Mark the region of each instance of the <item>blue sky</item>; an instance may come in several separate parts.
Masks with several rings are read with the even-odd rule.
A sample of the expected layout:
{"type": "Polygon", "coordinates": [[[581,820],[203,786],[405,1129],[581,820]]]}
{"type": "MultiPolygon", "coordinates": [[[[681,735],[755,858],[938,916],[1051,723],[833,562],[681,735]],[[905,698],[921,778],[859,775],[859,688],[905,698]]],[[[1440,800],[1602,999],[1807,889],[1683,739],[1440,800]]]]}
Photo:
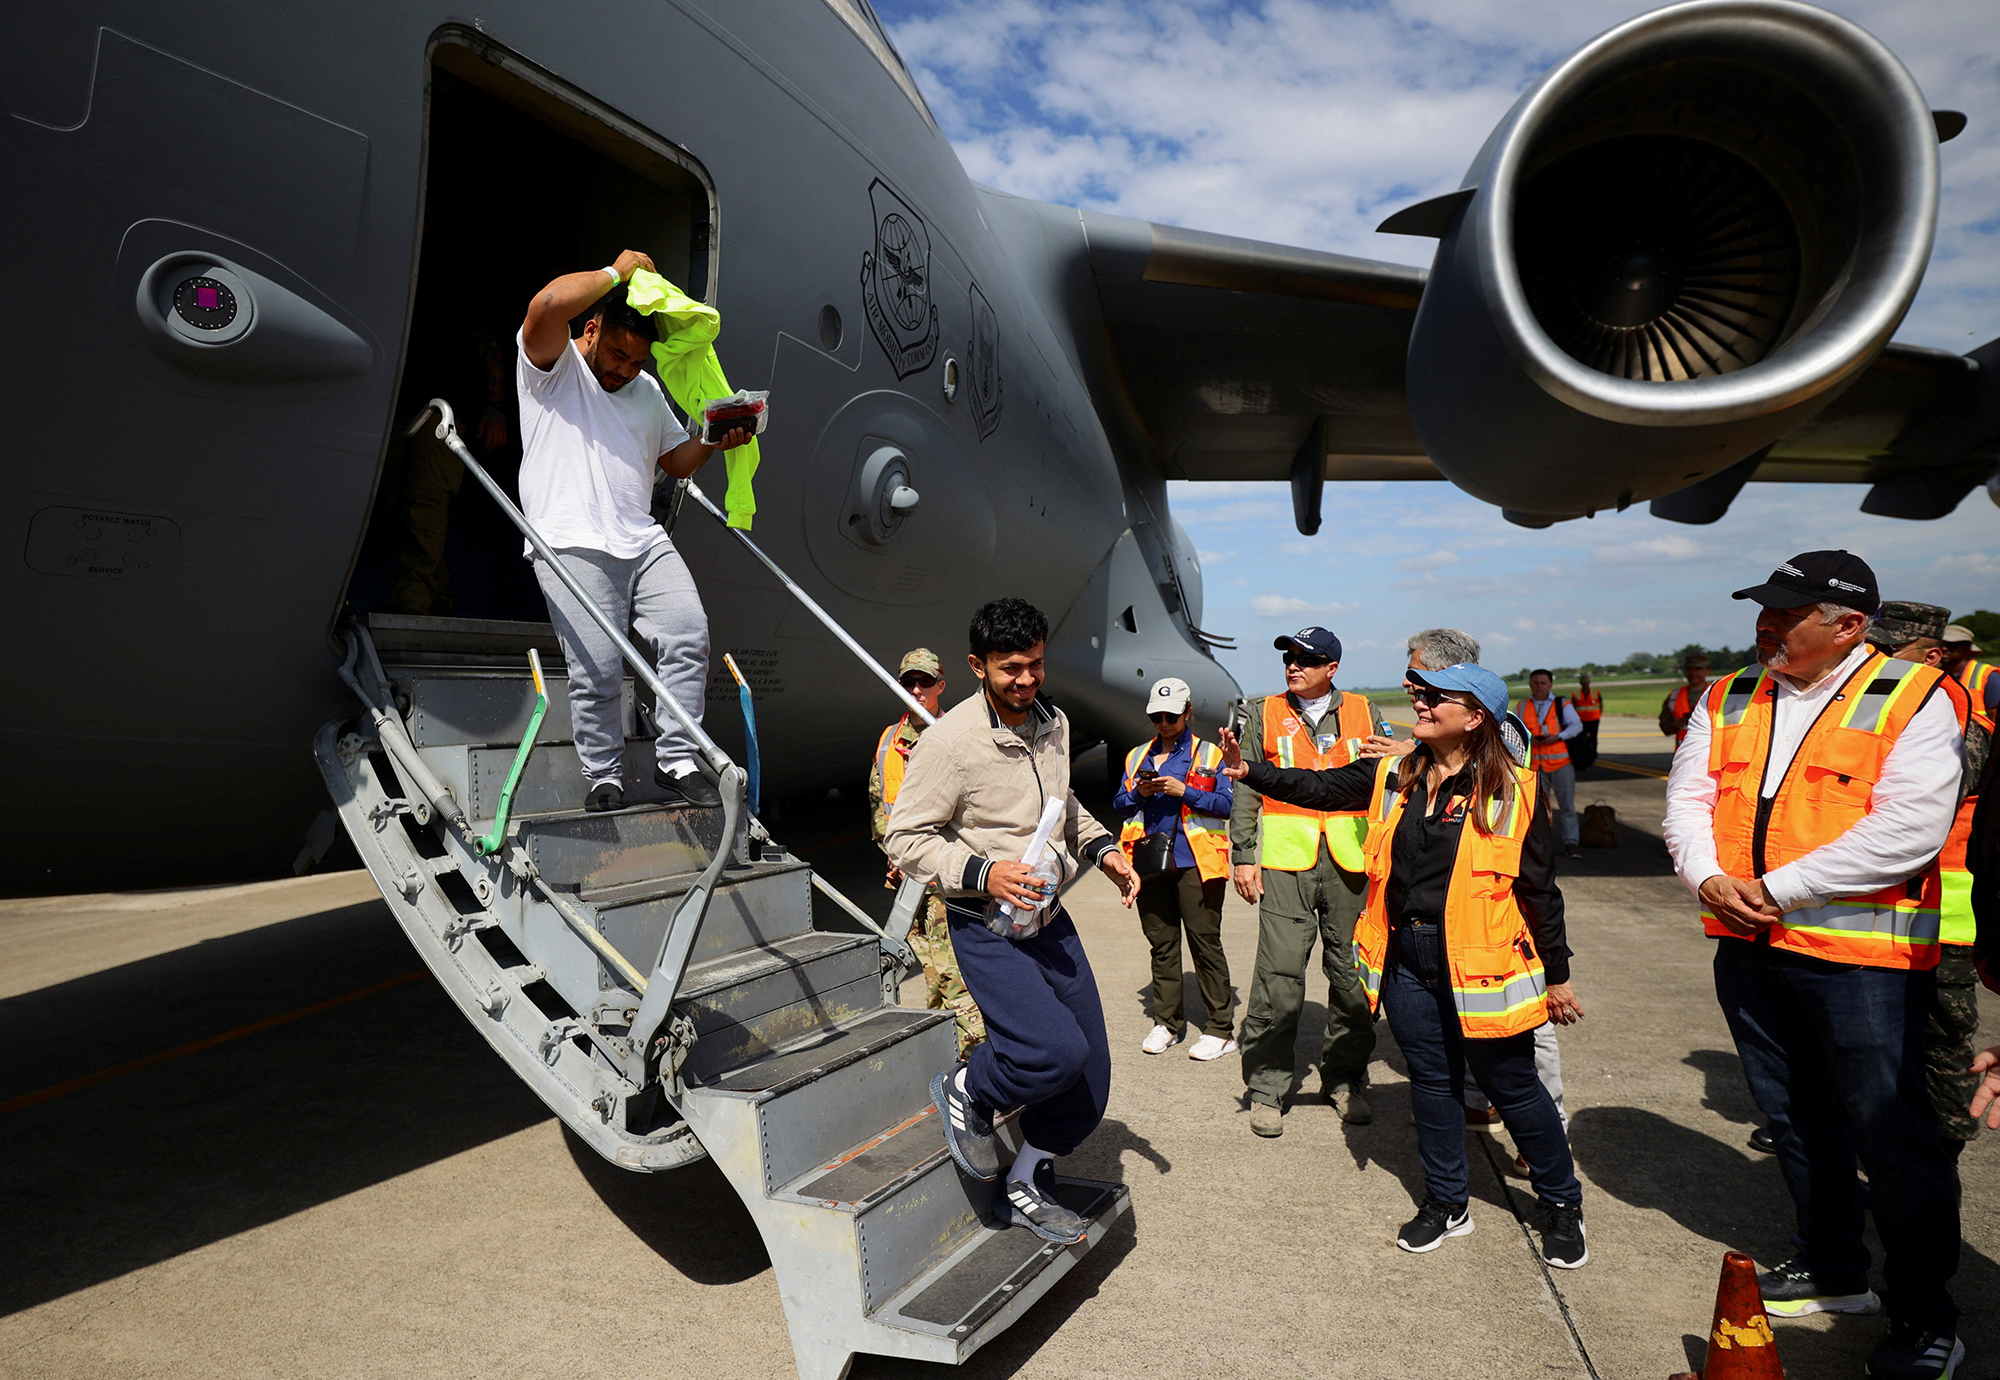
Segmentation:
{"type": "MultiPolygon", "coordinates": [[[[877,0],[877,9],[974,179],[1027,196],[1216,231],[1408,263],[1427,263],[1430,242],[1372,232],[1393,208],[1455,188],[1478,147],[1521,90],[1563,53],[1647,6],[1591,0],[1370,0],[1360,3],[1095,0],[877,0]]],[[[1270,637],[1311,621],[1335,628],[1348,648],[1341,680],[1353,685],[1391,682],[1408,632],[1434,623],[1462,626],[1482,640],[1495,667],[1618,660],[1632,650],[1747,641],[1746,607],[1726,597],[1796,550],[1841,545],[1871,560],[1889,597],[1921,598],[1959,609],[2000,607],[2000,512],[1977,490],[1945,521],[1915,524],[1859,514],[1859,486],[1751,485],[1721,523],[1693,528],[1653,519],[1643,507],[1530,533],[1445,483],[1329,485],[1321,534],[1298,537],[1283,484],[1174,484],[1171,503],[1204,557],[1207,628],[1237,634],[1245,650],[1222,658],[1249,690],[1274,680],[1270,637]]],[[[2000,334],[2000,32],[1990,0],[1847,0],[1827,6],[1865,26],[1897,51],[1935,106],[1968,112],[1968,131],[1942,148],[1943,208],[1931,271],[1899,339],[1962,351],[2000,334]]]]}

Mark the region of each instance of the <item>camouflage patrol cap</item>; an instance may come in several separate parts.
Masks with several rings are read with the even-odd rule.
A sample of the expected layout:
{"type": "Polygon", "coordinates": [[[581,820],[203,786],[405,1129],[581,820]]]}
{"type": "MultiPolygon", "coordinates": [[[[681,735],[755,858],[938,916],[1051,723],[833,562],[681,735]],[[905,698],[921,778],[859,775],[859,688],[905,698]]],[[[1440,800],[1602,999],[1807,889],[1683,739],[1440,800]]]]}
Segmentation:
{"type": "Polygon", "coordinates": [[[1866,640],[1872,645],[1892,652],[1918,639],[1942,641],[1950,611],[1940,606],[1908,601],[1884,601],[1866,640]]]}
{"type": "Polygon", "coordinates": [[[942,677],[942,665],[939,655],[927,648],[916,648],[905,654],[899,665],[898,678],[913,671],[933,678],[942,677]]]}

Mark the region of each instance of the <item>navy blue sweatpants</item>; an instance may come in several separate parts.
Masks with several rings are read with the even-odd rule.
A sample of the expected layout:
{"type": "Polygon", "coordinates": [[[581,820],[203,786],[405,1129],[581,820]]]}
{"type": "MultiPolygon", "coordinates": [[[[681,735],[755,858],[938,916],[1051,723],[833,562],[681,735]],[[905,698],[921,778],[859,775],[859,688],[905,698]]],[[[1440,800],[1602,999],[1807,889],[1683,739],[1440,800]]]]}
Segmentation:
{"type": "Polygon", "coordinates": [[[991,932],[981,921],[948,902],[946,915],[961,978],[984,1018],[988,1038],[971,1052],[965,1086],[975,1101],[998,1112],[1023,1106],[1020,1132],[1033,1146],[1059,1156],[1071,1153],[1098,1125],[1107,1106],[1111,1063],[1100,998],[1093,973],[1072,920],[1060,906],[1041,932],[1017,941],[991,932]]]}

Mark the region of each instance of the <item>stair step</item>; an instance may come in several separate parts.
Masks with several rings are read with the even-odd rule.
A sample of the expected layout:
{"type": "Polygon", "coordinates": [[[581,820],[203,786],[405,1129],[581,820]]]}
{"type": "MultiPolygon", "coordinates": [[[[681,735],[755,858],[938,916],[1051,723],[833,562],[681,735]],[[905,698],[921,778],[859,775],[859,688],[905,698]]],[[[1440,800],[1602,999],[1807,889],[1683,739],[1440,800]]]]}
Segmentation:
{"type": "Polygon", "coordinates": [[[641,805],[598,814],[574,810],[520,817],[520,837],[541,876],[554,886],[595,889],[659,879],[703,869],[722,842],[722,809],[641,805]]]}
{"type": "MultiPolygon", "coordinates": [[[[763,1170],[763,1192],[768,1193],[914,1116],[930,1105],[929,1078],[955,1061],[956,1033],[950,1013],[885,1007],[821,1031],[706,1081],[688,1096],[742,1099],[754,1111],[763,1170]],[[853,1067],[853,1076],[833,1076],[853,1067]]],[[[707,1036],[695,1044],[690,1067],[714,1041],[707,1036]]],[[[837,993],[813,999],[825,1005],[837,993]]]]}
{"type": "Polygon", "coordinates": [[[879,950],[874,936],[808,932],[690,966],[684,978],[678,1005],[693,1020],[698,1034],[704,1037],[729,1025],[754,1023],[758,1017],[867,979],[879,984],[880,966],[879,950]]]}
{"type": "MultiPolygon", "coordinates": [[[[811,872],[808,865],[789,859],[727,869],[722,875],[691,957],[694,964],[704,964],[738,951],[768,946],[790,937],[812,932],[811,872]]],[[[692,871],[610,887],[585,887],[578,897],[596,908],[600,930],[636,965],[650,971],[673,915],[699,873],[692,871]]]]}
{"type": "MultiPolygon", "coordinates": [[[[519,815],[557,814],[582,808],[586,793],[586,783],[574,745],[556,740],[546,725],[517,786],[512,808],[519,815]]],[[[469,749],[468,788],[464,803],[474,820],[488,826],[497,815],[499,799],[517,754],[517,744],[469,749]]],[[[657,802],[663,793],[654,780],[656,752],[653,740],[635,737],[625,744],[621,778],[626,805],[634,806],[657,802]]]]}
{"type": "Polygon", "coordinates": [[[917,1177],[940,1157],[950,1160],[935,1105],[929,1105],[906,1120],[857,1145],[829,1163],[816,1167],[780,1191],[784,1195],[830,1208],[853,1210],[874,1202],[902,1182],[917,1177]]]}
{"type": "Polygon", "coordinates": [[[1083,1241],[1072,1245],[1049,1244],[1024,1227],[985,1227],[965,1244],[913,1281],[871,1315],[875,1321],[957,1341],[961,1360],[1043,1295],[1100,1240],[1112,1220],[1130,1207],[1129,1190],[1124,1185],[1057,1175],[1057,1199],[1092,1223],[1083,1241]]]}
{"type": "MultiPolygon", "coordinates": [[[[465,667],[399,666],[389,673],[409,702],[406,723],[413,742],[417,747],[516,744],[525,736],[536,699],[524,654],[518,671],[465,667]]],[[[540,736],[549,743],[573,739],[567,677],[558,670],[544,668],[549,701],[540,736]]],[[[628,739],[638,732],[636,686],[630,678],[623,682],[621,720],[628,739]]]]}

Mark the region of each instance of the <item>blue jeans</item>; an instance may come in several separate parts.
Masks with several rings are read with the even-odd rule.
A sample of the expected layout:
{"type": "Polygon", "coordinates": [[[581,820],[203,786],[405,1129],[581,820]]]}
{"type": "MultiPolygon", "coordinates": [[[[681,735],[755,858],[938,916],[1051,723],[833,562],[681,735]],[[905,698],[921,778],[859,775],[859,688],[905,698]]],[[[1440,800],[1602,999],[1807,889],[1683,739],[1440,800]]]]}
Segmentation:
{"type": "Polygon", "coordinates": [[[1559,1113],[1537,1074],[1533,1031],[1502,1038],[1465,1039],[1440,951],[1441,933],[1438,924],[1405,925],[1395,931],[1381,1000],[1410,1075],[1412,1104],[1428,1193],[1447,1204],[1464,1204],[1469,1196],[1464,1106],[1459,1093],[1467,1070],[1497,1109],[1529,1169],[1536,1195],[1548,1203],[1580,1204],[1581,1192],[1559,1113]]]}
{"type": "Polygon", "coordinates": [[[1922,1043],[1933,973],[1840,965],[1755,942],[1719,939],[1713,967],[1717,996],[1737,1045],[1752,1098],[1770,1121],[1779,1165],[1798,1212],[1794,1248],[1818,1280],[1843,1293],[1866,1289],[1871,1257],[1863,1240],[1864,1208],[1872,1208],[1885,1249],[1886,1310],[1892,1318],[1950,1335],[1960,1314],[1946,1287],[1959,1263],[1960,1218],[1951,1165],[1937,1132],[1928,1097],[1922,1043]],[[1856,1157],[1869,1173],[1865,1193],[1856,1173],[1856,1157]]]}

